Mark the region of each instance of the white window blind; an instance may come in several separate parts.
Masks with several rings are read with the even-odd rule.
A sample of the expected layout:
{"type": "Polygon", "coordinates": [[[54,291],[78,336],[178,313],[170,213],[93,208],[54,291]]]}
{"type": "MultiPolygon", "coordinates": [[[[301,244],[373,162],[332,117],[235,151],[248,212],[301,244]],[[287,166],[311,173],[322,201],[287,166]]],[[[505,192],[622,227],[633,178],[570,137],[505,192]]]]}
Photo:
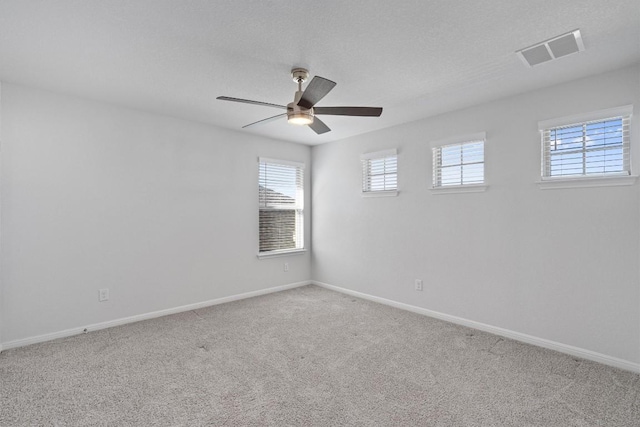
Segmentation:
{"type": "Polygon", "coordinates": [[[433,187],[436,188],[448,186],[458,186],[484,183],[484,139],[444,145],[433,148],[433,187]]]}
{"type": "Polygon", "coordinates": [[[366,193],[371,192],[397,191],[397,151],[393,149],[372,153],[364,154],[361,156],[362,166],[362,191],[366,193]]]}
{"type": "Polygon", "coordinates": [[[542,178],[567,177],[579,177],[617,174],[630,175],[630,144],[629,129],[630,115],[599,119],[542,129],[542,178]]]}
{"type": "Polygon", "coordinates": [[[304,172],[304,165],[285,161],[259,158],[259,250],[261,254],[300,249],[304,248],[303,238],[304,234],[303,219],[304,192],[303,188],[304,172]]]}

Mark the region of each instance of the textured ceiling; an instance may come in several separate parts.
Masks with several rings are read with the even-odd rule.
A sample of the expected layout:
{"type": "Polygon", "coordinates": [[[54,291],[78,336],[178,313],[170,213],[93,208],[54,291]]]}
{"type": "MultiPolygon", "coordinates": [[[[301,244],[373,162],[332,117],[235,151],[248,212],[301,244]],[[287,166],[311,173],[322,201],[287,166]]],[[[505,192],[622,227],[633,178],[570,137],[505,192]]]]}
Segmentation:
{"type": "Polygon", "coordinates": [[[288,75],[293,66],[307,67],[312,75],[320,75],[339,83],[318,105],[356,105],[385,107],[381,118],[322,117],[333,131],[319,136],[307,128],[287,124],[285,119],[241,131],[313,145],[335,140],[640,62],[640,3],[636,0],[605,2],[601,0],[411,0],[397,1],[352,0],[298,1],[282,0],[58,0],[54,1],[0,0],[0,80],[43,88],[238,130],[244,125],[281,112],[272,108],[216,101],[216,96],[223,95],[281,104],[291,102],[296,87],[288,75]],[[532,68],[525,67],[514,51],[577,28],[581,29],[586,51],[532,68]]]}

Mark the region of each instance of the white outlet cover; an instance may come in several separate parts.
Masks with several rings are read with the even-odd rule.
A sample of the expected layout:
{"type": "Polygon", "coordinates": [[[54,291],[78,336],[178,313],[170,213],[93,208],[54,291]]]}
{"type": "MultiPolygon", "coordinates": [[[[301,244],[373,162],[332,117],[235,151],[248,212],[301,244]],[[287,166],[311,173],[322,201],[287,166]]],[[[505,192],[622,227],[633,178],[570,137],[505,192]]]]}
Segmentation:
{"type": "Polygon", "coordinates": [[[109,299],[109,288],[99,289],[99,302],[106,301],[109,299]]]}

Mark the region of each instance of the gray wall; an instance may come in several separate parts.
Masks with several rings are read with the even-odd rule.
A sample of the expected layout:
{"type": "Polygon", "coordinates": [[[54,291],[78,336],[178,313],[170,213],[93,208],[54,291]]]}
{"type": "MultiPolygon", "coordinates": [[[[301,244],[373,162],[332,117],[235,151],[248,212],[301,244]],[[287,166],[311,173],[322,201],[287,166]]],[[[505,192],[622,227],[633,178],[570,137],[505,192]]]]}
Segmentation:
{"type": "MultiPolygon", "coordinates": [[[[2,184],[0,294],[0,342],[5,343],[141,314],[292,283],[313,280],[589,350],[636,363],[640,361],[640,186],[541,190],[536,185],[541,167],[537,121],[634,103],[636,113],[632,127],[632,153],[640,152],[638,109],[640,102],[640,69],[636,66],[313,148],[251,136],[247,134],[5,83],[0,100],[2,152],[0,178],[2,184]],[[258,260],[257,160],[258,156],[306,162],[306,247],[313,232],[313,254],[258,260]],[[482,131],[487,132],[486,157],[487,192],[482,193],[435,195],[430,191],[431,141],[482,131]],[[361,198],[360,154],[387,148],[399,148],[399,197],[361,198]],[[112,297],[107,303],[98,303],[98,289],[107,287],[112,297]],[[425,281],[424,292],[413,291],[413,280],[419,278],[425,281]],[[283,272],[283,262],[289,263],[290,272],[283,272]],[[313,230],[309,225],[313,200],[313,230]]],[[[633,171],[640,171],[639,156],[633,156],[633,171]]]]}
{"type": "Polygon", "coordinates": [[[639,275],[640,211],[638,186],[542,190],[534,183],[540,179],[540,138],[537,121],[635,103],[635,116],[632,127],[633,172],[639,173],[640,133],[640,69],[636,66],[388,129],[313,148],[313,238],[312,277],[316,281],[581,348],[637,363],[640,359],[640,284],[639,275]],[[488,134],[485,150],[487,191],[483,193],[433,195],[431,190],[431,141],[483,131],[488,134]],[[388,148],[399,148],[399,197],[361,198],[360,154],[388,148]],[[414,291],[414,279],[424,279],[424,292],[414,291]]]}
{"type": "MultiPolygon", "coordinates": [[[[3,296],[2,266],[0,261],[0,350],[2,349],[3,337],[3,323],[4,319],[3,296]]],[[[0,81],[0,147],[4,146],[3,145],[2,140],[2,110],[1,106],[2,96],[2,88],[3,84],[0,81]]],[[[2,212],[1,208],[2,204],[1,187],[2,189],[1,174],[2,156],[2,151],[0,148],[0,223],[1,225],[1,218],[2,212]]],[[[0,256],[1,255],[2,241],[2,230],[0,225],[0,256]]]]}
{"type": "MultiPolygon", "coordinates": [[[[1,337],[4,343],[59,331],[306,280],[310,277],[310,254],[258,260],[258,199],[257,156],[305,162],[309,174],[310,147],[260,138],[190,122],[4,83],[1,102],[2,125],[2,211],[2,275],[1,337]],[[110,301],[98,303],[99,288],[110,288],[110,301]],[[289,262],[289,272],[283,272],[283,262],[289,262]]],[[[306,242],[310,241],[310,179],[306,178],[306,242]]]]}

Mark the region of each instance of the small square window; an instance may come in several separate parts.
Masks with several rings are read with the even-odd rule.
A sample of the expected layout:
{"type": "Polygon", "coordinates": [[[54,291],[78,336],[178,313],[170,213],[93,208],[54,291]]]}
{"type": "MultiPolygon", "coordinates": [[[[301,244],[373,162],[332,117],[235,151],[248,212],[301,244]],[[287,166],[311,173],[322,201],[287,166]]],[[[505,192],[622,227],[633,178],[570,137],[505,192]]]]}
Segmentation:
{"type": "Polygon", "coordinates": [[[361,157],[362,163],[362,192],[365,193],[397,192],[397,153],[395,149],[372,153],[365,154],[361,157]]]}
{"type": "Polygon", "coordinates": [[[433,188],[438,188],[452,186],[460,186],[482,184],[484,183],[484,139],[444,145],[433,148],[433,188]]]}

